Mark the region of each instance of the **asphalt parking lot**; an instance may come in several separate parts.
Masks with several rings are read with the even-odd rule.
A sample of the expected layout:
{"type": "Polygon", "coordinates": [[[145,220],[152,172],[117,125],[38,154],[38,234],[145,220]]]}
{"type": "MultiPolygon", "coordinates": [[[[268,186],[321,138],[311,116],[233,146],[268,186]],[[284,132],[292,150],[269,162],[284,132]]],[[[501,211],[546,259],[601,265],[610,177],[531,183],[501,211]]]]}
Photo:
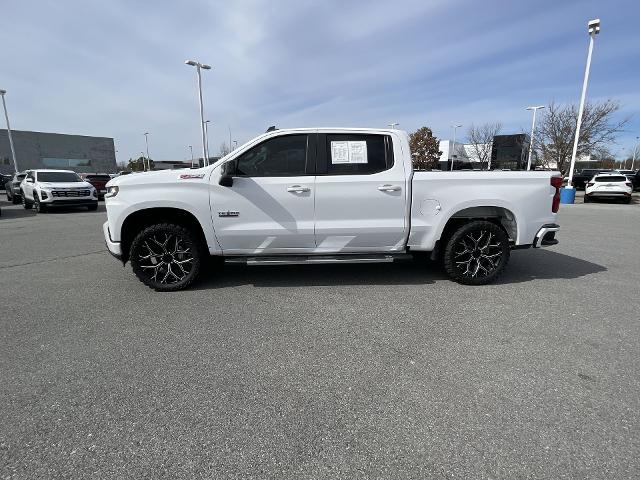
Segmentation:
{"type": "Polygon", "coordinates": [[[105,251],[100,227],[106,217],[102,204],[98,212],[74,211],[38,215],[8,204],[3,197],[0,223],[0,479],[71,478],[634,478],[640,474],[640,205],[596,204],[562,205],[560,244],[550,249],[514,251],[507,271],[496,285],[471,287],[451,283],[437,268],[421,263],[284,267],[227,267],[221,272],[211,272],[191,290],[166,294],[150,291],[105,251]]]}

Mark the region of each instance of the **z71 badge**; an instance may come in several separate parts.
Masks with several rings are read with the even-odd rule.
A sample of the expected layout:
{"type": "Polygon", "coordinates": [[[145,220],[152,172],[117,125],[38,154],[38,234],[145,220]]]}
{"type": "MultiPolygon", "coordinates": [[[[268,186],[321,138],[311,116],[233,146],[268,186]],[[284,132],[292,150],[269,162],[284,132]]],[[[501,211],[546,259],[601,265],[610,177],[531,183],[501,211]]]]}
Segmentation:
{"type": "Polygon", "coordinates": [[[237,211],[219,211],[218,213],[219,217],[235,217],[239,216],[239,212],[237,211]]]}

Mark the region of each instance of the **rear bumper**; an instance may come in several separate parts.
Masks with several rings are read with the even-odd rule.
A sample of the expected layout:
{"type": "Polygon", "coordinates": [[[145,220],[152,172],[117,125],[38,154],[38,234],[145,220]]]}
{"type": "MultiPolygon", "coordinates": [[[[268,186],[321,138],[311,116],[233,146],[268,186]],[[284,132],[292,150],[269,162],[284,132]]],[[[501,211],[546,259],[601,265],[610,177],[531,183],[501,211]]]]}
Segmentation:
{"type": "Polygon", "coordinates": [[[597,192],[591,192],[584,195],[591,198],[596,197],[604,197],[602,198],[608,197],[612,198],[613,197],[618,198],[623,197],[627,197],[631,196],[631,192],[617,191],[599,191],[601,192],[595,191],[597,192]]]}
{"type": "Polygon", "coordinates": [[[120,260],[122,259],[122,251],[120,242],[115,242],[111,240],[110,234],[108,226],[108,222],[103,223],[103,232],[105,240],[106,245],[109,252],[115,257],[120,260]]]}
{"type": "Polygon", "coordinates": [[[555,236],[556,232],[558,232],[561,227],[557,224],[544,224],[538,231],[536,235],[532,244],[534,248],[539,248],[541,247],[554,245],[559,243],[555,236]]]}

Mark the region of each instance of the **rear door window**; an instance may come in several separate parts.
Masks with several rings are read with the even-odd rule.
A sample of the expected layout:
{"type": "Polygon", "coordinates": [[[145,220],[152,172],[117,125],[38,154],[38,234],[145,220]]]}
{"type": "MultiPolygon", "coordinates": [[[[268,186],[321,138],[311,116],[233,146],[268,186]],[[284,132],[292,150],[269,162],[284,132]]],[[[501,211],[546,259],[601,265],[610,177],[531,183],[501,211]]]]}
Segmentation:
{"type": "Polygon", "coordinates": [[[387,135],[365,134],[325,134],[319,140],[319,146],[322,150],[318,158],[322,160],[318,167],[318,174],[337,175],[365,175],[378,173],[390,169],[394,163],[391,137],[387,135]]]}

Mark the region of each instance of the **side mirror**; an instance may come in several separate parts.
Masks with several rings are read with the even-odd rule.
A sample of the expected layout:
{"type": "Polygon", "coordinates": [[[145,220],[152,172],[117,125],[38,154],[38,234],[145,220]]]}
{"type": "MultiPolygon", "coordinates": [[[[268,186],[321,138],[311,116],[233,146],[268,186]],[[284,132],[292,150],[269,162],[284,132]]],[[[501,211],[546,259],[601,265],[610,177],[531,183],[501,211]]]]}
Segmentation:
{"type": "Polygon", "coordinates": [[[233,186],[233,176],[236,172],[236,165],[235,161],[230,161],[222,165],[222,174],[219,181],[219,185],[227,187],[233,186]]]}
{"type": "Polygon", "coordinates": [[[233,185],[233,178],[232,176],[227,174],[223,174],[220,178],[219,183],[219,185],[227,187],[232,187],[233,185]]]}

